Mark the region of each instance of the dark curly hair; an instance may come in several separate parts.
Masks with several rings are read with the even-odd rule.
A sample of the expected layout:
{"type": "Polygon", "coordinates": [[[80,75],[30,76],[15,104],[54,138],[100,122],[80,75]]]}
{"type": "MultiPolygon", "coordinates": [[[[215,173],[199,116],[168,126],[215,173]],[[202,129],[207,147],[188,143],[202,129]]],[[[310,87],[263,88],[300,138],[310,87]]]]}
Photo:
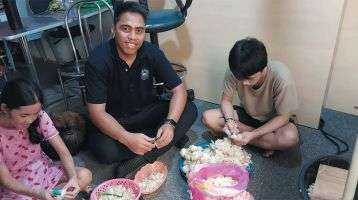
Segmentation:
{"type": "MultiPolygon", "coordinates": [[[[76,155],[81,149],[85,140],[86,128],[85,124],[85,120],[77,113],[69,111],[65,111],[67,112],[57,113],[52,116],[52,119],[56,128],[59,132],[60,137],[61,137],[71,154],[72,155],[76,155]]],[[[40,143],[43,150],[50,158],[58,161],[59,157],[57,153],[48,142],[40,143]]]]}

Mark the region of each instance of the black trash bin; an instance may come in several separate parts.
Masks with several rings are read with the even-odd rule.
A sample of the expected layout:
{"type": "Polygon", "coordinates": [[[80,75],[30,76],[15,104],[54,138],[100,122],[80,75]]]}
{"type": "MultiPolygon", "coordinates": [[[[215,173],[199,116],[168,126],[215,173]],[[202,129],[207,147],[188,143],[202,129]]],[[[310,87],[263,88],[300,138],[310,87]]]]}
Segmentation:
{"type": "MultiPolygon", "coordinates": [[[[337,156],[329,155],[325,156],[319,157],[310,162],[303,166],[300,172],[298,185],[300,193],[304,200],[309,200],[310,198],[308,194],[308,190],[309,186],[315,182],[317,174],[319,167],[320,164],[324,164],[330,166],[344,169],[348,170],[350,166],[350,162],[343,158],[337,156]]],[[[355,198],[353,199],[357,199],[357,191],[356,189],[355,198]]]]}

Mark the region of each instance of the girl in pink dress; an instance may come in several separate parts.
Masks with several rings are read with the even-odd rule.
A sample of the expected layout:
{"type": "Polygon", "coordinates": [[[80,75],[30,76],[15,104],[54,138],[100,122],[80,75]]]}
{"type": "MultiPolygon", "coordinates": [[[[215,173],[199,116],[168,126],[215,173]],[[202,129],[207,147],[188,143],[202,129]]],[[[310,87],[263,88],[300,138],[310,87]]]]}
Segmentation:
{"type": "Polygon", "coordinates": [[[6,83],[1,96],[0,125],[0,200],[8,199],[25,200],[35,199],[50,200],[54,200],[49,191],[55,187],[63,187],[64,194],[62,197],[68,199],[74,199],[79,191],[85,189],[91,181],[92,175],[88,169],[75,167],[72,157],[63,142],[47,113],[42,110],[41,104],[43,99],[41,91],[37,85],[24,79],[16,79],[6,83]],[[56,164],[45,155],[42,151],[39,143],[46,140],[50,143],[59,155],[61,160],[61,164],[56,164]]]}

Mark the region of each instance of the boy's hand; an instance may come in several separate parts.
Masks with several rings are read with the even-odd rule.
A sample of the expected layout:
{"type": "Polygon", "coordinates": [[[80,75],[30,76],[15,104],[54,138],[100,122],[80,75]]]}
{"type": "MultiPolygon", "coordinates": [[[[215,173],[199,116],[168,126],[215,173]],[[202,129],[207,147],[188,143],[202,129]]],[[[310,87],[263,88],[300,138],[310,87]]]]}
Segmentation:
{"type": "Polygon", "coordinates": [[[233,119],[229,119],[225,124],[225,126],[226,128],[224,128],[225,133],[230,136],[231,135],[235,135],[240,133],[239,129],[238,128],[238,123],[233,119]],[[226,132],[225,129],[227,130],[226,132]]]}
{"type": "Polygon", "coordinates": [[[254,134],[251,132],[243,132],[232,136],[233,143],[239,146],[243,146],[249,144],[253,139],[254,134]]]}

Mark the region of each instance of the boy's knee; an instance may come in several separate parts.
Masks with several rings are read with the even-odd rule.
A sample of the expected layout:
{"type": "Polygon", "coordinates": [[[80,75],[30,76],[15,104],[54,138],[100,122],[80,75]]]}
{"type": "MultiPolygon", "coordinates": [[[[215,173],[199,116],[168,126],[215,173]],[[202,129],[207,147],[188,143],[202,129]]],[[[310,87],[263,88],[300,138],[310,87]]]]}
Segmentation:
{"type": "MultiPolygon", "coordinates": [[[[290,127],[290,129],[286,130],[285,137],[286,139],[286,143],[288,147],[292,147],[297,145],[299,143],[299,139],[298,132],[296,127],[290,127]]],[[[293,124],[292,126],[294,126],[293,124]]]]}
{"type": "Polygon", "coordinates": [[[207,111],[205,111],[202,116],[202,119],[201,120],[203,124],[207,127],[210,127],[211,123],[210,122],[210,113],[207,111]]]}

